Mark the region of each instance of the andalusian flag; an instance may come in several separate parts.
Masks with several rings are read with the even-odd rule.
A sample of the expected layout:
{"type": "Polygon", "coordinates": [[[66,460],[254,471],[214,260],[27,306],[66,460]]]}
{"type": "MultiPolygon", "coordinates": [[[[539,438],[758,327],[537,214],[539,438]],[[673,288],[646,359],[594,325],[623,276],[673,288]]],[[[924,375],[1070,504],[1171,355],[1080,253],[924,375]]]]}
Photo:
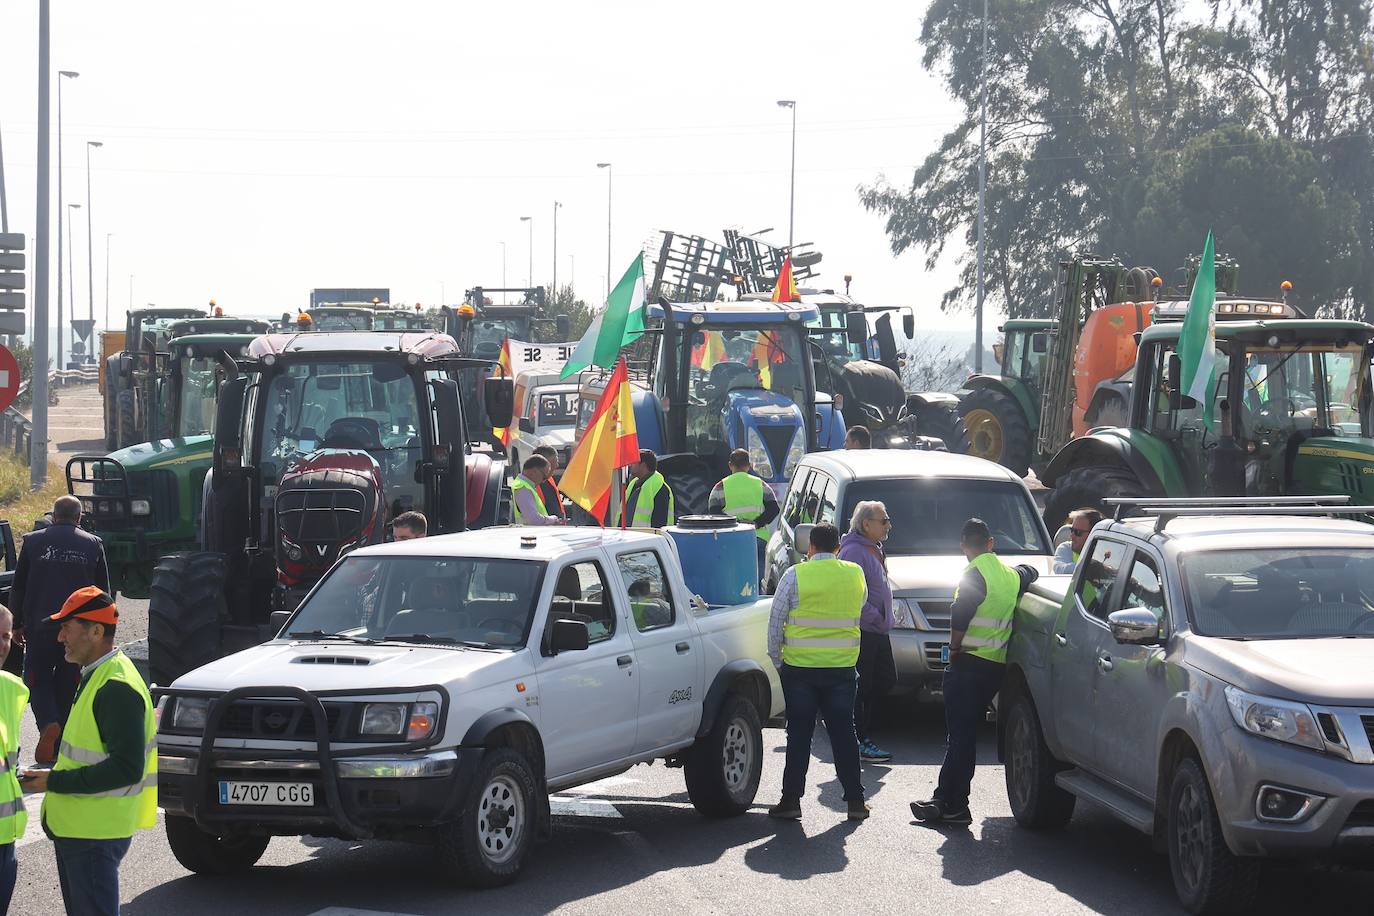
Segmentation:
{"type": "Polygon", "coordinates": [[[586,429],[577,444],[559,483],[560,491],[586,510],[604,525],[613,483],[613,471],[639,461],[639,449],[626,363],[623,359],[618,359],[586,429]]]}
{"type": "Polygon", "coordinates": [[[1185,319],[1180,334],[1178,348],[1181,371],[1181,392],[1203,407],[1205,419],[1210,422],[1212,406],[1210,395],[1215,367],[1215,307],[1216,291],[1213,235],[1209,229],[1193,286],[1185,319]]]}
{"type": "Polygon", "coordinates": [[[639,338],[644,333],[646,289],[641,253],[636,258],[611,292],[605,307],[592,323],[561,371],[560,380],[565,378],[592,365],[610,369],[615,364],[621,348],[639,338]]]}
{"type": "MultiPolygon", "coordinates": [[[[510,378],[512,372],[512,362],[510,352],[510,341],[508,336],[503,341],[498,361],[502,377],[510,378]]],[[[513,437],[511,428],[493,428],[493,434],[503,445],[508,447],[513,437]]]]}
{"type": "Polygon", "coordinates": [[[801,300],[794,279],[790,256],[785,259],[776,281],[775,288],[772,294],[771,301],[776,302],[797,302],[801,300]]]}

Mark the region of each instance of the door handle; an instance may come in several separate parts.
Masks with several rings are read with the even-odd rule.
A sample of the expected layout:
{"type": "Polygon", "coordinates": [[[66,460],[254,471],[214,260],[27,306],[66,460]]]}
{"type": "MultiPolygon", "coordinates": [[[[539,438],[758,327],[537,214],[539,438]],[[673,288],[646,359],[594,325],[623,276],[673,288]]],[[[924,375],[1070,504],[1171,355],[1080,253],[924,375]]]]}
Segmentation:
{"type": "Polygon", "coordinates": [[[680,642],[675,645],[676,652],[679,654],[687,654],[690,650],[690,644],[687,642],[680,642]]]}
{"type": "Polygon", "coordinates": [[[1097,663],[1099,668],[1105,672],[1110,672],[1114,666],[1113,662],[1110,656],[1106,655],[1099,655],[1097,663]]]}
{"type": "Polygon", "coordinates": [[[1069,641],[1066,635],[1061,633],[1056,633],[1054,636],[1055,643],[1060,646],[1067,646],[1069,641]]]}
{"type": "Polygon", "coordinates": [[[627,667],[631,665],[633,661],[631,655],[623,655],[617,658],[617,664],[621,667],[627,667]]]}

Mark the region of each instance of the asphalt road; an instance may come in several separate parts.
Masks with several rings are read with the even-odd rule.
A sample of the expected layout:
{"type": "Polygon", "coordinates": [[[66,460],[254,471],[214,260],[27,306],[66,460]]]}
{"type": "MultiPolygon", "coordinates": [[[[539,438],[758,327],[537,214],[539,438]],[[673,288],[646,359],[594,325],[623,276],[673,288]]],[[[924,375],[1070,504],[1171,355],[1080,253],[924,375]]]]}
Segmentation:
{"type": "MultiPolygon", "coordinates": [[[[972,805],[975,821],[971,828],[928,828],[914,823],[906,803],[928,795],[936,777],[944,735],[937,711],[893,704],[879,738],[896,756],[892,764],[866,767],[865,780],[875,812],[866,823],[847,822],[825,739],[818,737],[802,822],[772,822],[763,810],[776,799],[782,771],[782,731],[767,729],[764,785],[754,811],[740,818],[710,822],[696,815],[685,797],[680,770],[645,766],[557,798],[555,839],[535,849],[521,878],[511,887],[479,893],[453,887],[438,876],[428,848],[399,843],[275,838],[258,867],[230,879],[189,875],[173,858],[160,828],[139,834],[123,867],[123,913],[153,916],[384,913],[437,914],[477,908],[486,913],[748,913],[764,914],[896,912],[1069,914],[1074,913],[1151,914],[1177,912],[1167,861],[1151,851],[1148,839],[1085,805],[1061,833],[1035,834],[1018,828],[1009,814],[991,728],[986,730],[972,805]]],[[[1355,912],[1374,897],[1374,873],[1275,866],[1264,877],[1262,913],[1355,912]]],[[[43,915],[61,911],[52,847],[34,823],[19,848],[19,886],[11,913],[43,915]]]]}

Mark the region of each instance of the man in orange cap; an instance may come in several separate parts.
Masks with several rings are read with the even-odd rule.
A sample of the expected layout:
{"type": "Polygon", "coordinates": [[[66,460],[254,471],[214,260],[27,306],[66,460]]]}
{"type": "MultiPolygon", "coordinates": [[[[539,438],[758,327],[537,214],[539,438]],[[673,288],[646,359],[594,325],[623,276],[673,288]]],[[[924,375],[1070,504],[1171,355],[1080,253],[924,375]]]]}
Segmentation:
{"type": "Polygon", "coordinates": [[[52,619],[60,625],[58,636],[69,662],[80,665],[81,679],[52,770],[27,770],[24,790],[43,793],[42,822],[55,847],[61,888],[67,913],[118,915],[119,899],[118,869],[136,831],[153,827],[156,819],[157,765],[153,705],[148,690],[132,661],[113,644],[119,615],[111,596],[97,587],[75,590],[52,619]]]}

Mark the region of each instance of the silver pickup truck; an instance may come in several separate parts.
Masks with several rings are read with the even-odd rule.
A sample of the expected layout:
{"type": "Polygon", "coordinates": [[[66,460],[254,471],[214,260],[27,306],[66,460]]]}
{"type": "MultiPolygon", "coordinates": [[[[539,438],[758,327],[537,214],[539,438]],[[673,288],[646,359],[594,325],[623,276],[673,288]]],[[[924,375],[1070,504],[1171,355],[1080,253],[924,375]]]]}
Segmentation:
{"type": "Polygon", "coordinates": [[[1153,838],[1157,851],[1167,851],[1177,895],[1190,913],[1210,913],[1242,908],[1254,897],[1262,858],[1369,861],[1374,840],[1374,530],[1365,522],[1310,516],[1352,510],[1312,506],[1147,507],[1146,517],[1098,523],[1074,575],[1043,578],[1018,606],[1001,705],[999,744],[1013,816],[1025,828],[1053,828],[1067,824],[1078,798],[1099,805],[1153,838]]]}

